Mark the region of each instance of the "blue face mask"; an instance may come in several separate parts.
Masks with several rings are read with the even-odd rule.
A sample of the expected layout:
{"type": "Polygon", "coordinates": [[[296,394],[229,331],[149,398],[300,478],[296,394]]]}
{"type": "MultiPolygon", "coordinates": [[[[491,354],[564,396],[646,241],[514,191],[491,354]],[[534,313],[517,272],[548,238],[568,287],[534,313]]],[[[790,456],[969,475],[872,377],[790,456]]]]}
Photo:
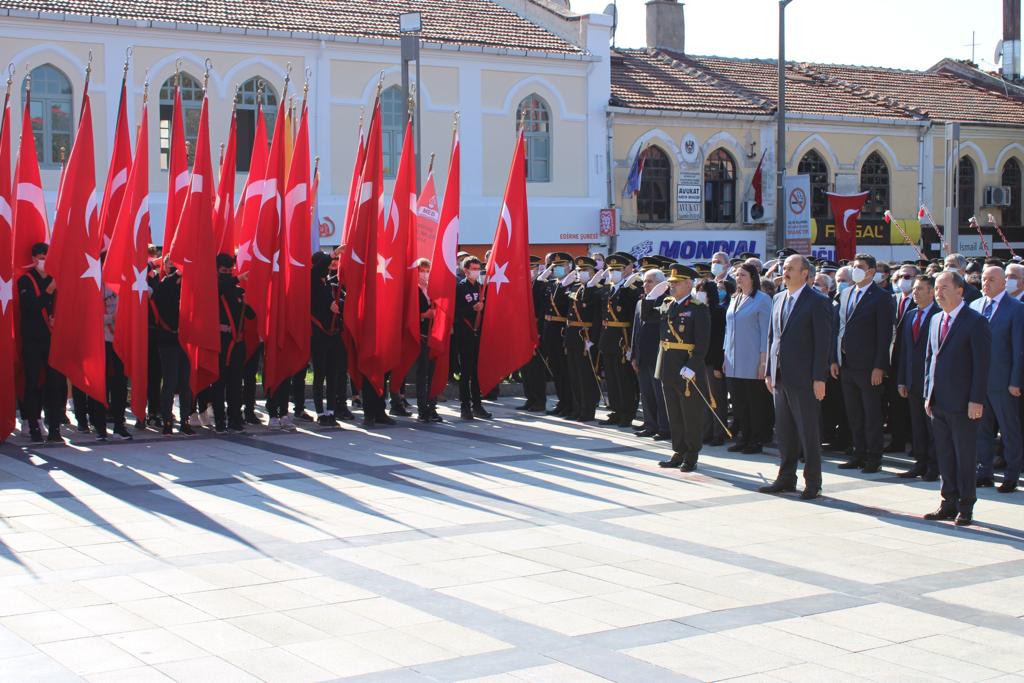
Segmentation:
{"type": "Polygon", "coordinates": [[[553,270],[553,275],[557,278],[564,278],[566,274],[566,266],[555,266],[553,270]]]}
{"type": "Polygon", "coordinates": [[[852,283],[846,282],[842,282],[838,283],[838,291],[841,293],[847,289],[852,286],[852,283]]]}
{"type": "Polygon", "coordinates": [[[724,289],[719,289],[718,294],[719,303],[724,303],[727,297],[727,293],[725,289],[723,288],[724,289]]]}

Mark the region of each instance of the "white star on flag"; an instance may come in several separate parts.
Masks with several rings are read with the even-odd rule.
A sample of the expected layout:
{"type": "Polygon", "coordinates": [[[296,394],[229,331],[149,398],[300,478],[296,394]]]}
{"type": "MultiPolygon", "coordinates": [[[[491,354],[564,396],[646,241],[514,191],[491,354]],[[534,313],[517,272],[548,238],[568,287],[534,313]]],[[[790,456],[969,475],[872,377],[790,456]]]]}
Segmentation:
{"type": "Polygon", "coordinates": [[[382,275],[383,279],[385,282],[390,279],[394,279],[393,276],[389,273],[388,268],[392,259],[390,258],[385,259],[383,256],[378,254],[377,259],[378,260],[377,273],[382,275]]]}
{"type": "Polygon", "coordinates": [[[13,297],[12,279],[4,279],[0,278],[0,313],[6,313],[9,303],[13,297]]]}
{"type": "Polygon", "coordinates": [[[137,292],[140,304],[142,303],[144,295],[149,292],[149,286],[147,280],[147,269],[145,268],[140,269],[133,266],[134,276],[134,281],[131,288],[133,291],[137,292]]]}
{"type": "Polygon", "coordinates": [[[93,279],[95,282],[98,290],[102,292],[101,283],[101,264],[99,259],[88,254],[84,254],[88,265],[86,271],[81,275],[81,279],[93,279]]]}
{"type": "Polygon", "coordinates": [[[250,248],[251,240],[249,240],[239,245],[236,258],[237,268],[240,270],[246,262],[251,260],[250,248]]]}
{"type": "Polygon", "coordinates": [[[490,282],[496,286],[496,294],[500,294],[501,285],[506,284],[510,282],[506,275],[506,270],[509,264],[508,262],[501,264],[495,263],[495,270],[493,275],[490,279],[490,282]]]}

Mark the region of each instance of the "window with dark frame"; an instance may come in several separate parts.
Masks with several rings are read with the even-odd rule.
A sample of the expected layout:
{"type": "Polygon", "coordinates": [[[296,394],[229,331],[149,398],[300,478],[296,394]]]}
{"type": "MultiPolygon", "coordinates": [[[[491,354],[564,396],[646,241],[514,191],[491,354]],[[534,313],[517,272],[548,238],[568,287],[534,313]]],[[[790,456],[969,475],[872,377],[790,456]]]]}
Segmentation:
{"type": "Polygon", "coordinates": [[[551,120],[549,108],[543,99],[536,94],[531,94],[520,103],[516,113],[516,128],[525,113],[525,126],[524,135],[526,170],[526,178],[528,182],[551,182],[551,120]]]}
{"type": "Polygon", "coordinates": [[[398,86],[392,86],[381,93],[381,123],[383,158],[384,168],[383,177],[391,179],[396,177],[403,141],[405,117],[408,106],[402,96],[402,89],[398,86]]]}
{"type": "Polygon", "coordinates": [[[830,176],[827,164],[820,154],[814,150],[810,150],[803,156],[798,165],[797,173],[801,175],[808,175],[810,184],[812,218],[816,220],[825,221],[831,216],[831,210],[827,195],[830,189],[830,176]]]}
{"type": "MultiPolygon", "coordinates": [[[[180,72],[180,84],[185,136],[187,144],[187,153],[189,169],[192,166],[198,134],[203,95],[203,88],[201,82],[187,73],[180,72]]],[[[171,130],[171,124],[174,110],[175,76],[170,76],[162,85],[159,92],[159,125],[160,147],[160,170],[167,170],[169,166],[171,130]]]]}
{"type": "Polygon", "coordinates": [[[240,87],[239,99],[236,109],[236,172],[242,173],[249,172],[255,136],[258,104],[262,104],[264,120],[268,140],[272,137],[277,114],[278,98],[273,88],[263,78],[255,77],[244,82],[240,87]],[[259,87],[261,80],[263,84],[262,96],[258,95],[259,87]]]}
{"type": "Polygon", "coordinates": [[[975,167],[973,161],[965,156],[960,159],[958,166],[957,193],[958,215],[958,222],[961,227],[969,226],[971,217],[975,215],[975,200],[976,182],[975,167]]]}
{"type": "Polygon", "coordinates": [[[862,192],[869,192],[860,216],[866,219],[880,219],[884,217],[884,212],[890,207],[890,175],[888,165],[878,152],[872,152],[865,161],[861,169],[860,186],[862,192]]]}
{"type": "MultiPolygon", "coordinates": [[[[73,136],[73,106],[71,82],[64,73],[50,63],[34,68],[31,73],[31,90],[30,115],[36,151],[40,167],[53,169],[61,167],[62,155],[70,155],[73,136]]],[[[22,82],[22,97],[24,102],[25,92],[25,80],[22,82]]]]}
{"type": "Polygon", "coordinates": [[[736,167],[735,162],[729,153],[723,148],[718,148],[709,154],[704,165],[705,219],[706,223],[733,223],[736,219],[735,203],[736,167]]]}
{"type": "Polygon", "coordinates": [[[1020,227],[1022,223],[1022,181],[1022,174],[1020,162],[1015,158],[1010,158],[1004,165],[1001,177],[1001,184],[1010,188],[1010,204],[1002,209],[1002,219],[1003,225],[1011,227],[1020,227]]]}
{"type": "Polygon", "coordinates": [[[672,170],[668,156],[660,147],[652,145],[646,148],[640,187],[637,197],[637,220],[641,223],[668,223],[671,219],[671,190],[672,170]]]}

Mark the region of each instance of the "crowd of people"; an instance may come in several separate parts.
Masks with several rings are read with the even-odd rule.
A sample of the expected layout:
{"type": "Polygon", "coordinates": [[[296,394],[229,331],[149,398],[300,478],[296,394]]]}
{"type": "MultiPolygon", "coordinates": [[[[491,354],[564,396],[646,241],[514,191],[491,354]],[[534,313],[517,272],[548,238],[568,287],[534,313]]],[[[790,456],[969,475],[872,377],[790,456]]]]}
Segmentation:
{"type": "MultiPolygon", "coordinates": [[[[1022,464],[1021,389],[1024,384],[1024,265],[1016,261],[970,260],[956,253],[939,260],[886,264],[864,253],[847,262],[814,261],[785,249],[765,264],[754,254],[714,254],[710,262],[685,265],[658,255],[641,258],[622,252],[575,257],[561,251],[530,259],[539,344],[533,358],[516,374],[527,400],[516,409],[583,423],[594,422],[602,400],[609,411],[600,424],[671,444],[673,455],[659,465],[693,472],[704,444],[751,456],[777,444],[781,455],[778,476],[762,493],[796,492],[798,463],[803,462],[803,500],[821,495],[821,450],[846,453],[840,468],[879,473],[884,452],[909,454],[914,464],[898,476],[941,482],[941,506],[925,517],[971,524],[977,487],[995,486],[995,471],[1004,471],[998,492],[1015,492],[1022,464]],[[548,383],[554,384],[554,406],[548,404],[548,383]]],[[[135,428],[190,435],[199,427],[233,433],[263,422],[256,410],[262,350],[232,255],[217,256],[221,342],[220,379],[194,397],[189,386],[189,361],[178,339],[181,275],[153,249],[150,265],[149,375],[146,415],[136,415],[135,428]]],[[[412,416],[405,386],[415,386],[416,416],[420,422],[443,422],[429,389],[435,368],[425,350],[435,311],[426,291],[431,262],[419,259],[422,354],[407,378],[389,377],[386,395],[351,386],[342,321],[346,293],[338,274],[339,255],[317,252],[312,258],[310,317],[313,416],[306,409],[307,368],[301,370],[264,400],[270,429],[290,429],[303,420],[329,427],[355,418],[351,408],[361,408],[365,428],[412,416]]],[[[24,389],[18,404],[23,430],[34,441],[62,442],[61,427],[67,424],[67,380],[47,363],[56,290],[46,270],[47,244],[33,246],[34,267],[17,280],[24,389]]],[[[489,419],[477,378],[486,260],[461,251],[449,367],[464,420],[489,419]]],[[[99,439],[133,437],[126,421],[129,387],[112,343],[117,294],[105,289],[107,342],[107,404],[70,387],[77,430],[94,431],[99,439]]]]}

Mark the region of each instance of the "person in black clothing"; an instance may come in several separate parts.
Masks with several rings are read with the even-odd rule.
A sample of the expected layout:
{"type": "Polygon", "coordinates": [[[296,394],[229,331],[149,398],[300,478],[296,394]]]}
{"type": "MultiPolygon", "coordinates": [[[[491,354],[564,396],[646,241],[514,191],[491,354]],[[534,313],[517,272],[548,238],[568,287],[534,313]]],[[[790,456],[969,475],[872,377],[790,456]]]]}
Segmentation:
{"type": "MultiPolygon", "coordinates": [[[[239,282],[233,273],[235,260],[233,256],[221,253],[217,255],[218,283],[221,341],[221,347],[219,364],[220,370],[218,380],[212,385],[210,393],[215,423],[215,431],[220,432],[227,430],[243,432],[242,403],[242,375],[246,352],[243,333],[247,318],[247,307],[243,301],[244,292],[239,286],[239,282]]],[[[249,309],[249,320],[255,319],[254,313],[249,309]]]]}
{"type": "Polygon", "coordinates": [[[337,400],[339,374],[338,369],[339,351],[341,347],[340,330],[341,321],[335,301],[335,290],[328,281],[328,274],[331,258],[323,252],[317,252],[312,255],[311,282],[311,351],[313,370],[313,399],[319,426],[337,426],[334,410],[337,400]]]}
{"type": "Polygon", "coordinates": [[[568,287],[568,319],[565,337],[565,351],[568,362],[569,383],[573,396],[573,411],[568,418],[586,423],[595,420],[595,412],[601,397],[601,392],[597,375],[597,350],[596,345],[599,340],[602,296],[595,274],[596,262],[592,257],[583,256],[575,259],[577,282],[568,287]]]}
{"type": "Polygon", "coordinates": [[[428,339],[436,312],[436,308],[429,299],[427,292],[427,288],[431,267],[431,263],[428,259],[422,258],[416,261],[418,276],[418,296],[420,319],[420,352],[417,362],[416,376],[417,421],[427,423],[432,422],[439,423],[443,421],[436,409],[436,400],[430,397],[430,386],[432,382],[434,370],[434,363],[429,356],[428,339]]]}
{"type": "Polygon", "coordinates": [[[330,350],[335,354],[336,361],[334,369],[336,390],[334,396],[333,411],[336,419],[347,420],[353,420],[354,416],[347,405],[348,391],[350,380],[348,376],[348,353],[341,336],[342,332],[346,291],[339,281],[338,270],[340,261],[337,256],[332,256],[328,271],[327,282],[331,289],[333,302],[330,309],[333,314],[337,316],[339,333],[337,341],[330,350]]]}
{"type": "Polygon", "coordinates": [[[188,358],[179,342],[178,330],[181,289],[181,277],[175,266],[169,262],[166,267],[167,274],[152,294],[152,309],[157,327],[157,340],[163,380],[160,397],[160,408],[163,425],[162,434],[167,435],[173,434],[173,399],[177,393],[179,404],[179,432],[186,435],[195,434],[188,420],[193,406],[193,397],[189,382],[190,370],[188,358]]]}
{"type": "Polygon", "coordinates": [[[609,285],[601,288],[602,333],[598,342],[607,385],[609,408],[612,413],[601,424],[632,428],[639,402],[637,376],[629,359],[631,348],[631,331],[636,304],[641,297],[642,287],[639,274],[634,274],[632,255],[620,252],[609,255],[605,261],[607,267],[604,278],[609,285]]]}
{"type": "Polygon", "coordinates": [[[543,306],[544,322],[541,338],[541,349],[548,363],[548,369],[552,376],[556,394],[556,406],[547,414],[566,417],[572,414],[574,408],[568,373],[568,363],[564,343],[569,302],[567,288],[571,278],[575,279],[572,256],[564,252],[551,252],[546,257],[547,268],[538,276],[538,280],[544,283],[543,297],[545,301],[543,306]]]}
{"type": "Polygon", "coordinates": [[[660,309],[667,295],[663,292],[651,299],[646,296],[667,279],[664,271],[659,268],[660,259],[646,259],[641,261],[643,293],[635,308],[630,360],[637,375],[640,388],[643,423],[634,433],[639,437],[650,437],[657,441],[664,441],[671,438],[669,421],[661,382],[655,375],[659,353],[661,317],[660,309]]]}
{"type": "MultiPolygon", "coordinates": [[[[148,350],[147,407],[147,417],[137,416],[138,420],[136,425],[136,429],[144,429],[147,421],[152,426],[156,427],[161,426],[162,422],[160,415],[161,369],[158,340],[158,329],[154,313],[154,309],[151,304],[149,314],[147,346],[148,350]]],[[[147,265],[147,281],[151,293],[155,291],[160,282],[159,265],[151,259],[147,265]]],[[[155,255],[155,247],[150,247],[151,254],[155,255]]]]}
{"type": "MultiPolygon", "coordinates": [[[[538,346],[530,360],[521,368],[520,373],[526,402],[515,409],[520,411],[539,412],[546,412],[546,386],[547,378],[546,361],[543,355],[543,350],[538,346]]],[[[538,277],[543,268],[541,259],[536,256],[530,255],[532,291],[537,328],[539,338],[543,337],[544,313],[547,284],[538,277]]]]}
{"type": "Polygon", "coordinates": [[[478,258],[471,256],[464,260],[462,266],[467,276],[456,285],[455,301],[456,305],[454,327],[454,339],[459,361],[460,371],[459,393],[462,419],[470,420],[476,417],[490,418],[491,414],[483,408],[477,372],[477,368],[484,303],[481,298],[483,290],[480,280],[482,265],[478,258]]]}
{"type": "Polygon", "coordinates": [[[31,252],[35,266],[18,279],[18,289],[22,359],[25,381],[23,408],[23,417],[28,420],[31,440],[37,443],[43,440],[39,422],[44,406],[48,433],[47,441],[61,443],[60,428],[63,421],[67,394],[65,377],[48,365],[51,338],[52,318],[55,301],[55,285],[52,277],[46,274],[45,264],[48,248],[44,242],[32,246],[31,252]]]}
{"type": "Polygon", "coordinates": [[[709,387],[711,391],[710,399],[718,417],[708,411],[705,417],[704,430],[704,442],[714,446],[723,446],[726,436],[723,425],[727,419],[728,411],[726,383],[724,373],[724,345],[726,322],[725,310],[720,304],[718,284],[711,279],[700,284],[697,295],[698,299],[705,299],[710,317],[711,326],[708,350],[705,360],[709,387]]]}

